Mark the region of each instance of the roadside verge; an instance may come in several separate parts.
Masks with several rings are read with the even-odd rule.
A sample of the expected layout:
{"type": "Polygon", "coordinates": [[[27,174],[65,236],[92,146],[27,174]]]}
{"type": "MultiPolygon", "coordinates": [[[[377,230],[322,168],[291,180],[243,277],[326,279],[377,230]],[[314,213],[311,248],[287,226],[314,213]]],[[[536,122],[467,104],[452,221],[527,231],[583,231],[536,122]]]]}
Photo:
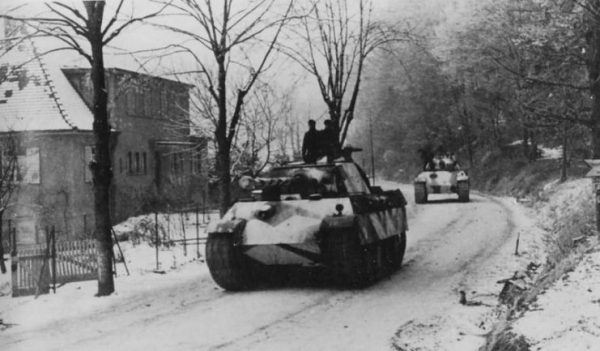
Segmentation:
{"type": "Polygon", "coordinates": [[[543,189],[543,200],[534,205],[539,225],[544,231],[544,241],[546,258],[540,267],[536,267],[535,272],[524,272],[525,279],[521,280],[521,285],[507,288],[506,295],[498,308],[499,318],[482,350],[489,351],[503,350],[507,351],[542,350],[575,350],[594,349],[600,341],[600,278],[598,274],[600,267],[600,254],[597,247],[597,237],[595,227],[594,201],[588,179],[580,179],[560,184],[550,184],[543,189]]]}

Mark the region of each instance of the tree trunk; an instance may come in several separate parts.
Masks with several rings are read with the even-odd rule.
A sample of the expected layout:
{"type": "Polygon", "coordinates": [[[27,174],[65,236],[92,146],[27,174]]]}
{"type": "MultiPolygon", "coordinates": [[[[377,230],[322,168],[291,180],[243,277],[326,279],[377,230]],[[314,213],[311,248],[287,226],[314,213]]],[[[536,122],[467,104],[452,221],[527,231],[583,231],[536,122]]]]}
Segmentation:
{"type": "MultiPolygon", "coordinates": [[[[3,217],[4,211],[0,211],[0,270],[1,274],[5,274],[7,271],[5,264],[4,257],[3,237],[3,217]]],[[[10,238],[10,234],[9,232],[9,236],[10,238]]]]}
{"type": "Polygon", "coordinates": [[[220,215],[222,216],[226,213],[229,208],[231,204],[231,199],[230,184],[231,180],[230,171],[230,156],[229,149],[224,146],[221,146],[219,151],[218,151],[216,163],[216,169],[219,180],[219,207],[220,215]]]}
{"type": "Polygon", "coordinates": [[[588,62],[588,78],[591,85],[590,91],[593,98],[591,116],[592,151],[594,159],[600,158],[600,85],[597,80],[600,76],[600,25],[595,17],[590,14],[588,20],[590,26],[590,30],[588,37],[587,35],[590,55],[588,62]]]}
{"type": "Polygon", "coordinates": [[[91,76],[93,87],[93,109],[94,120],[93,127],[95,139],[95,158],[91,165],[93,176],[94,210],[95,218],[94,234],[96,243],[98,267],[98,291],[97,296],[106,296],[114,292],[114,284],[112,264],[113,257],[110,212],[110,187],[112,176],[110,150],[110,126],[108,122],[107,95],[103,58],[103,49],[101,28],[104,2],[94,2],[87,6],[93,7],[89,12],[89,28],[90,34],[89,39],[92,55],[92,65],[91,76]]]}
{"type": "MultiPolygon", "coordinates": [[[[600,159],[600,87],[596,86],[591,89],[593,99],[591,115],[591,123],[592,145],[592,159],[600,159]]],[[[599,83],[595,83],[596,85],[599,83]]],[[[600,64],[600,62],[597,63],[600,64]]]]}
{"type": "MultiPolygon", "coordinates": [[[[215,52],[216,59],[218,67],[218,80],[217,91],[218,119],[217,126],[215,130],[215,137],[217,146],[216,167],[216,171],[218,178],[219,202],[219,207],[220,215],[223,216],[227,211],[231,203],[230,183],[231,179],[230,172],[230,155],[231,143],[229,140],[229,135],[227,129],[227,72],[225,64],[225,54],[221,52],[215,52]]],[[[221,47],[226,47],[225,36],[222,36],[221,47]]]]}
{"type": "Polygon", "coordinates": [[[566,121],[563,125],[562,142],[563,151],[561,169],[561,175],[560,182],[564,182],[567,180],[568,172],[567,174],[568,168],[568,163],[567,146],[568,140],[567,136],[568,132],[566,121]]]}

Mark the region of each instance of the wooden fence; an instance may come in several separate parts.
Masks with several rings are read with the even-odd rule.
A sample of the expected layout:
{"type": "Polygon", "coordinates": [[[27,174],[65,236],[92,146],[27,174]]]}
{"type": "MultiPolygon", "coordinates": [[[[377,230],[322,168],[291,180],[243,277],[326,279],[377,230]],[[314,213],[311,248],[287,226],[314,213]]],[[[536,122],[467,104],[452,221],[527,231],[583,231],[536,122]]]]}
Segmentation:
{"type": "Polygon", "coordinates": [[[46,231],[48,236],[45,244],[30,244],[26,245],[16,244],[16,233],[12,233],[11,251],[12,297],[36,294],[48,293],[51,287],[55,290],[57,285],[69,282],[97,279],[97,266],[95,246],[94,241],[87,239],[56,242],[56,233],[53,228],[46,231]]]}

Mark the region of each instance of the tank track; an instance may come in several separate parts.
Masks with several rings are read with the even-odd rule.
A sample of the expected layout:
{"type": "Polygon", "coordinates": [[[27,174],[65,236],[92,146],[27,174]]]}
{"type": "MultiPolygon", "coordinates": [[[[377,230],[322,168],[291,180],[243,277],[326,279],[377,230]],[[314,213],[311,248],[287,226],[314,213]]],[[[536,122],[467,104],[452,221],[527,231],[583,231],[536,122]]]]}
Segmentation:
{"type": "Polygon", "coordinates": [[[399,269],[402,263],[406,245],[406,237],[405,233],[398,235],[366,245],[361,245],[357,233],[353,232],[336,231],[327,236],[323,246],[324,261],[338,283],[358,287],[367,287],[379,279],[393,273],[399,269]]]}
{"type": "Polygon", "coordinates": [[[418,184],[414,184],[414,193],[415,203],[420,204],[426,203],[427,201],[427,197],[428,197],[426,185],[422,183],[416,183],[418,184]]]}
{"type": "Polygon", "coordinates": [[[459,199],[459,201],[464,202],[469,202],[470,200],[470,190],[469,183],[465,181],[459,181],[457,185],[457,191],[459,199]]]}
{"type": "Polygon", "coordinates": [[[256,279],[253,279],[254,275],[251,262],[243,254],[239,248],[233,245],[233,236],[224,234],[213,234],[208,237],[206,245],[206,261],[213,279],[218,285],[227,290],[236,291],[252,289],[256,284],[256,279]]]}

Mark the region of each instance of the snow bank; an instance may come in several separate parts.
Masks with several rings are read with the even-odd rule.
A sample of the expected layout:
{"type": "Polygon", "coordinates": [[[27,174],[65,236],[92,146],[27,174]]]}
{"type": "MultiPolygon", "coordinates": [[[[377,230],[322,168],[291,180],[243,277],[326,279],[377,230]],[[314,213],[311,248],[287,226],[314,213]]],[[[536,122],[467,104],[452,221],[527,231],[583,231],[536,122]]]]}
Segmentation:
{"type": "MultiPolygon", "coordinates": [[[[205,243],[197,245],[195,241],[187,241],[185,247],[181,239],[185,237],[196,239],[196,217],[194,213],[182,214],[158,214],[161,243],[157,248],[154,244],[154,215],[133,217],[114,227],[117,237],[130,239],[113,246],[117,260],[115,282],[116,292],[105,298],[96,298],[97,281],[89,281],[70,283],[58,287],[55,294],[42,295],[37,298],[31,296],[11,298],[11,273],[0,274],[0,320],[11,326],[18,326],[19,332],[35,329],[61,321],[95,315],[104,311],[131,304],[156,291],[169,290],[175,285],[194,280],[203,281],[206,287],[212,287],[207,269],[204,263],[205,243]]],[[[205,231],[208,221],[218,218],[218,213],[211,213],[203,218],[200,213],[198,226],[200,239],[206,237],[205,231]]],[[[0,331],[7,328],[0,323],[0,331]]]]}
{"type": "Polygon", "coordinates": [[[477,269],[462,272],[463,277],[460,282],[454,289],[454,296],[442,315],[425,316],[411,321],[400,327],[391,341],[394,350],[406,350],[435,351],[442,350],[478,350],[484,345],[498,318],[506,308],[497,305],[502,286],[497,280],[511,277],[515,271],[521,271],[531,262],[539,263],[545,261],[544,231],[537,226],[534,210],[521,205],[513,198],[494,197],[492,201],[502,205],[509,213],[511,231],[510,239],[488,256],[482,257],[477,269]],[[464,291],[467,301],[464,305],[459,303],[459,291],[464,291]],[[514,255],[517,238],[519,238],[519,255],[514,255]]]}
{"type": "Polygon", "coordinates": [[[557,350],[595,350],[600,343],[600,253],[597,248],[596,251],[591,253],[578,265],[574,271],[563,276],[554,286],[538,297],[538,301],[531,305],[528,312],[514,324],[514,331],[525,336],[531,346],[536,349],[548,351],[557,350]]]}
{"type": "Polygon", "coordinates": [[[0,273],[0,297],[9,295],[11,292],[11,281],[10,266],[9,255],[5,255],[6,260],[5,263],[7,266],[7,273],[5,274],[0,273]]]}
{"type": "MultiPolygon", "coordinates": [[[[537,300],[530,305],[528,311],[513,324],[513,331],[525,337],[532,349],[549,351],[558,350],[596,350],[600,344],[600,251],[597,244],[594,249],[585,255],[582,261],[570,272],[565,274],[549,288],[538,295],[537,300]]],[[[541,209],[543,223],[548,231],[549,243],[554,239],[554,245],[558,244],[556,237],[561,231],[573,237],[582,237],[595,243],[593,214],[594,208],[590,179],[581,179],[563,184],[549,186],[549,201],[541,209]]]]}

